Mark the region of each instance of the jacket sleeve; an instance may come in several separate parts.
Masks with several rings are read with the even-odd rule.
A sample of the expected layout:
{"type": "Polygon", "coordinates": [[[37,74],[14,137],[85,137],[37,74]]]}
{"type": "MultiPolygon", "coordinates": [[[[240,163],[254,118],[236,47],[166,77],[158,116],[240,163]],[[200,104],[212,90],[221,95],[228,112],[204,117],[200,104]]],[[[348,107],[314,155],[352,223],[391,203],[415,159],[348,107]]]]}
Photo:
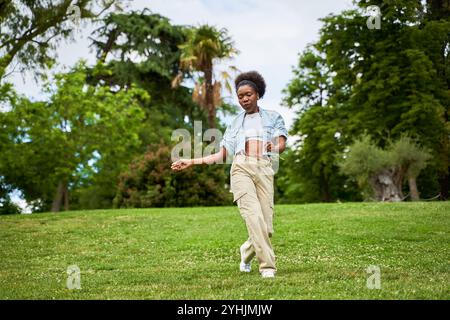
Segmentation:
{"type": "Polygon", "coordinates": [[[275,128],[274,136],[276,137],[281,136],[285,136],[286,140],[289,138],[289,135],[286,128],[284,120],[280,114],[278,114],[275,120],[274,126],[275,128]]]}

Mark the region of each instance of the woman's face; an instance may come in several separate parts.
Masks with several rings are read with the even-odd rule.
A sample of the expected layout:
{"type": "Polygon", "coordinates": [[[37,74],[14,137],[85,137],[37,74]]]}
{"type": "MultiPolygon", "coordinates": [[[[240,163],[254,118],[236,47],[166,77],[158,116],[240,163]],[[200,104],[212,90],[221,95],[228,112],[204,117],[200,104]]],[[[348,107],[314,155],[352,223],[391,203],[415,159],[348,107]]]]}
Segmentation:
{"type": "Polygon", "coordinates": [[[239,102],[242,108],[248,113],[248,112],[252,113],[257,111],[257,103],[258,97],[257,93],[251,86],[247,85],[243,85],[238,88],[237,94],[239,102]]]}

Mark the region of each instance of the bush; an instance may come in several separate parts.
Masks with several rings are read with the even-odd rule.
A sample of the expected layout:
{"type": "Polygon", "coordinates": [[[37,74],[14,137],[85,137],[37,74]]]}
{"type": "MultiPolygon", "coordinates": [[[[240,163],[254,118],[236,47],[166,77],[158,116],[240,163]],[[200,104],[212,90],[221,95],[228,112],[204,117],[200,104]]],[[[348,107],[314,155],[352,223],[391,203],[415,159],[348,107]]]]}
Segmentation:
{"type": "Polygon", "coordinates": [[[180,172],[171,171],[171,148],[162,143],[149,146],[148,151],[134,160],[127,171],[122,173],[119,178],[118,191],[114,201],[114,208],[172,207],[230,205],[232,201],[231,193],[226,188],[227,175],[225,170],[226,166],[221,165],[201,166],[196,166],[180,172]]]}
{"type": "Polygon", "coordinates": [[[5,197],[7,198],[0,199],[0,215],[13,214],[20,214],[21,212],[21,208],[17,205],[11,201],[9,197],[5,197]]]}
{"type": "Polygon", "coordinates": [[[386,201],[399,201],[404,199],[402,191],[402,184],[406,178],[408,181],[412,199],[419,200],[419,195],[416,184],[416,179],[420,172],[426,167],[430,154],[428,150],[418,145],[416,141],[407,136],[402,136],[395,142],[389,141],[389,145],[387,149],[383,150],[376,146],[368,135],[364,135],[352,144],[340,165],[341,172],[357,179],[359,185],[366,193],[367,199],[371,195],[366,191],[370,189],[377,200],[386,201]]]}

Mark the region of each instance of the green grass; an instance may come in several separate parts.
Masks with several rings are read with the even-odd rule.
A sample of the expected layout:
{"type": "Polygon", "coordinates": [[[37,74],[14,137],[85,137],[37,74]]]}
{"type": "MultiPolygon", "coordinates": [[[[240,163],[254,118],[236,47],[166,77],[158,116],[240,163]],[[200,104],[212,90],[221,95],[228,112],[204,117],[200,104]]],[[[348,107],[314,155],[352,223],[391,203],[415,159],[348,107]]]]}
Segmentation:
{"type": "Polygon", "coordinates": [[[294,205],[276,205],[274,243],[278,271],[276,279],[263,279],[259,276],[256,260],[251,274],[241,274],[238,270],[239,246],[247,237],[245,226],[236,207],[217,207],[76,211],[54,214],[49,213],[0,217],[0,299],[449,299],[450,247],[450,203],[436,202],[420,203],[361,203],[294,205]],[[66,284],[68,266],[76,264],[81,270],[81,290],[68,290],[66,284]],[[381,289],[368,289],[366,267],[377,264],[381,270],[381,289]]]}

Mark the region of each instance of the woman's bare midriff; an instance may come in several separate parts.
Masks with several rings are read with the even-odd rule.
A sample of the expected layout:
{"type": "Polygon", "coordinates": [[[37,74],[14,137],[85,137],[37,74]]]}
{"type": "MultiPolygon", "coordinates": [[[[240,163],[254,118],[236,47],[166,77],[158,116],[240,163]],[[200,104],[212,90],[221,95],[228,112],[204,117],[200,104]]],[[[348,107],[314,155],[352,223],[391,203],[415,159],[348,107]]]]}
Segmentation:
{"type": "Polygon", "coordinates": [[[247,156],[262,157],[264,151],[263,148],[263,141],[259,140],[247,140],[245,144],[245,151],[247,156]]]}

